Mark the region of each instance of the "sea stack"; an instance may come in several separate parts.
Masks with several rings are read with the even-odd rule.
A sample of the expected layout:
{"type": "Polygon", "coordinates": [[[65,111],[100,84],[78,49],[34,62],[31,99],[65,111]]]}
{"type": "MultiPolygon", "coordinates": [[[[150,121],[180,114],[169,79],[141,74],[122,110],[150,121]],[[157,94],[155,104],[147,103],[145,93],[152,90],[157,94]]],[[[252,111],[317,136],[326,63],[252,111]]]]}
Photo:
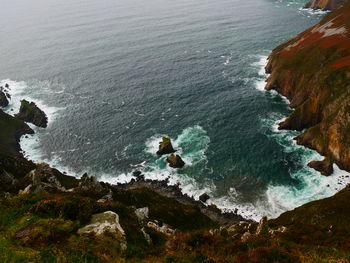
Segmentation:
{"type": "Polygon", "coordinates": [[[169,164],[170,167],[175,168],[180,168],[184,167],[185,163],[179,155],[171,154],[166,160],[169,164]]]}
{"type": "Polygon", "coordinates": [[[21,100],[21,104],[19,113],[14,116],[26,122],[29,122],[39,127],[41,127],[46,128],[48,122],[46,114],[39,108],[37,106],[34,102],[29,102],[26,100],[21,100]]]}
{"type": "Polygon", "coordinates": [[[159,149],[156,153],[158,154],[156,155],[161,155],[168,154],[176,152],[175,151],[172,146],[170,137],[168,137],[164,136],[163,138],[162,136],[162,142],[159,143],[159,149]]]}

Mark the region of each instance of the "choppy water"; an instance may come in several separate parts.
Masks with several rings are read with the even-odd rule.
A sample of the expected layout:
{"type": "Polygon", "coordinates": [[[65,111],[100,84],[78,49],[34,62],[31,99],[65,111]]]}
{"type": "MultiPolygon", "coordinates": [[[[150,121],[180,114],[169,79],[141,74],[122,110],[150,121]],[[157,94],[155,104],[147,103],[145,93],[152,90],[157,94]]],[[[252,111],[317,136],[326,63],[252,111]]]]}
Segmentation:
{"type": "Polygon", "coordinates": [[[147,178],[161,179],[168,177],[172,183],[180,183],[183,191],[197,197],[204,191],[214,197],[210,200],[224,209],[236,209],[247,217],[257,218],[263,214],[274,216],[305,202],[330,195],[344,186],[346,179],[338,169],[332,177],[324,177],[304,166],[309,160],[322,158],[315,153],[296,145],[292,139],[297,133],[276,131],[276,123],[290,112],[285,100],[275,93],[262,91],[266,76],[262,70],[268,54],[274,47],[317,22],[322,15],[299,10],[304,1],[240,0],[177,0],[59,0],[2,0],[0,55],[0,79],[12,86],[13,101],[7,111],[15,113],[20,98],[27,97],[36,101],[49,115],[49,128],[36,130],[36,135],[22,141],[22,147],[30,158],[37,161],[46,161],[63,170],[80,176],[85,171],[111,182],[131,180],[132,169],[142,169],[147,178]],[[170,135],[187,164],[184,169],[176,171],[166,166],[164,158],[158,158],[155,154],[161,135],[170,135]]]}

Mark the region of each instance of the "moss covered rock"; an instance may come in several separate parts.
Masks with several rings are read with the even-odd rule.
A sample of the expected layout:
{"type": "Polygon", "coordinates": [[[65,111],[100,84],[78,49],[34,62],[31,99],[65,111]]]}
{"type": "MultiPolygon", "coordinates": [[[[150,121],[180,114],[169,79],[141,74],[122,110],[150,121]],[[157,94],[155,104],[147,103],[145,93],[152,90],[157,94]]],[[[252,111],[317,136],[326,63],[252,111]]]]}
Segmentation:
{"type": "Polygon", "coordinates": [[[157,155],[161,155],[168,154],[175,152],[175,150],[173,148],[170,137],[163,137],[162,140],[163,141],[159,143],[159,150],[157,151],[157,155]]]}

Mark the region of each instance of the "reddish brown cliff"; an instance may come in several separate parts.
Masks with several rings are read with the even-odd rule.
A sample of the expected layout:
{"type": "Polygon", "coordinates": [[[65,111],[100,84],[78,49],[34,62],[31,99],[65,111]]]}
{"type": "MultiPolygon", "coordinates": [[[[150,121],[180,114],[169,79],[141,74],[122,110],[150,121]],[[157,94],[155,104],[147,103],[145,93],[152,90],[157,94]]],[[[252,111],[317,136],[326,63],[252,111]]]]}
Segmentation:
{"type": "Polygon", "coordinates": [[[304,8],[320,9],[325,10],[333,10],[338,8],[346,2],[346,0],[310,0],[309,2],[304,5],[304,8]]]}
{"type": "Polygon", "coordinates": [[[294,111],[285,121],[280,124],[280,129],[290,129],[304,132],[296,138],[298,143],[313,149],[324,155],[344,169],[350,171],[350,30],[350,1],[347,1],[344,5],[327,16],[319,23],[303,32],[287,42],[275,48],[270,56],[266,71],[271,74],[266,85],[267,90],[274,89],[288,98],[294,111]]]}

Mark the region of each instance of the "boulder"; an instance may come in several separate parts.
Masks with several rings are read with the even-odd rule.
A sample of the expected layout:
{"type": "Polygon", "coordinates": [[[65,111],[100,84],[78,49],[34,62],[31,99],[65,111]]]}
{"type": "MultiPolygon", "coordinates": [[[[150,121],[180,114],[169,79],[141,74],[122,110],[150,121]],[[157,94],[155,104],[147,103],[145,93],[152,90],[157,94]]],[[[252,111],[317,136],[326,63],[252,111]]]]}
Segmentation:
{"type": "Polygon", "coordinates": [[[185,163],[179,155],[171,154],[171,155],[167,157],[166,161],[168,162],[170,167],[175,168],[180,168],[184,167],[185,163]]]}
{"type": "Polygon", "coordinates": [[[9,89],[7,88],[9,88],[9,84],[7,83],[5,83],[5,88],[9,89]]]}
{"type": "Polygon", "coordinates": [[[199,200],[203,202],[204,204],[208,199],[209,201],[210,197],[207,193],[204,193],[199,196],[199,200]]]}
{"type": "Polygon", "coordinates": [[[159,149],[156,153],[158,154],[156,155],[161,155],[173,153],[176,151],[173,148],[170,137],[164,137],[166,136],[162,137],[162,142],[159,143],[159,149]]]}
{"type": "Polygon", "coordinates": [[[26,100],[21,100],[21,104],[19,112],[14,116],[26,122],[30,122],[39,127],[43,127],[43,128],[47,127],[48,120],[46,114],[40,109],[37,106],[34,102],[29,102],[26,100]]]}
{"type": "Polygon", "coordinates": [[[124,231],[119,222],[119,216],[115,212],[109,211],[93,215],[90,224],[89,224],[77,230],[79,235],[87,234],[91,233],[97,235],[101,235],[107,233],[107,232],[113,235],[113,238],[118,241],[120,245],[121,251],[125,251],[127,247],[126,235],[124,231]]]}
{"type": "Polygon", "coordinates": [[[5,93],[2,91],[0,91],[0,107],[4,107],[8,106],[9,102],[7,97],[5,93]]]}
{"type": "Polygon", "coordinates": [[[312,161],[308,163],[308,166],[320,172],[322,175],[329,176],[333,173],[333,165],[332,161],[328,158],[324,158],[324,160],[320,161],[312,161]]]}

